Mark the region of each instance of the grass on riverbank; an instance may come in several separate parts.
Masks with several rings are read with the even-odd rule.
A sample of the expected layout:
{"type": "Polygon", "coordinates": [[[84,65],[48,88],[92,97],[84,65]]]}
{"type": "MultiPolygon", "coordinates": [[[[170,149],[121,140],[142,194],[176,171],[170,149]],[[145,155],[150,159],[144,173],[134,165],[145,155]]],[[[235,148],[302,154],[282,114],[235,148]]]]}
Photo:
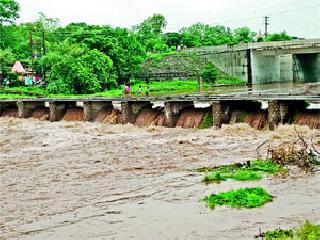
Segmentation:
{"type": "MultiPolygon", "coordinates": [[[[21,96],[28,97],[37,97],[60,98],[77,98],[100,97],[113,97],[115,98],[123,96],[123,87],[121,87],[107,91],[91,94],[52,94],[48,93],[44,87],[30,86],[22,86],[18,87],[8,87],[0,88],[0,98],[21,98],[21,96]]],[[[175,80],[173,81],[152,82],[151,81],[149,85],[150,89],[150,96],[169,96],[183,94],[194,93],[198,93],[198,82],[193,80],[175,80]]],[[[135,81],[132,87],[132,97],[145,97],[145,87],[148,85],[143,81],[135,81]],[[142,88],[142,93],[138,94],[138,89],[141,84],[142,88]]],[[[231,84],[235,85],[239,84],[243,84],[243,81],[235,79],[222,79],[217,82],[217,84],[231,84]]],[[[213,87],[212,85],[203,83],[202,90],[207,90],[213,87]]]]}
{"type": "Polygon", "coordinates": [[[217,167],[215,168],[207,168],[199,169],[197,171],[206,172],[206,176],[202,179],[206,183],[218,183],[222,181],[231,180],[241,181],[258,180],[262,179],[263,174],[272,174],[283,171],[285,170],[282,167],[275,164],[270,161],[259,160],[255,160],[249,162],[245,164],[235,164],[217,167]]]}
{"type": "Polygon", "coordinates": [[[292,229],[286,230],[280,229],[280,228],[273,231],[269,231],[263,234],[263,235],[266,239],[267,240],[286,240],[295,239],[312,240],[316,240],[320,239],[320,225],[317,225],[312,223],[308,221],[307,220],[304,224],[297,229],[293,230],[292,229]]]}
{"type": "Polygon", "coordinates": [[[230,206],[234,208],[256,208],[261,206],[268,202],[272,201],[273,197],[262,188],[258,187],[253,188],[243,188],[226,192],[224,192],[217,194],[213,194],[204,198],[203,201],[207,204],[209,208],[214,209],[216,205],[223,205],[230,206]]]}

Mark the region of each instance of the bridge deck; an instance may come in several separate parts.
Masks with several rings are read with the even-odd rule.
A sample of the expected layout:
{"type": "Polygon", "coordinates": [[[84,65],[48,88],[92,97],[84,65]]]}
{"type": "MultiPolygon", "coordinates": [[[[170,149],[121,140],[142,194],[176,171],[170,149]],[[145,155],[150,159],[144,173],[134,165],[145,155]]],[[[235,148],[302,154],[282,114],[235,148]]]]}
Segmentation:
{"type": "Polygon", "coordinates": [[[83,98],[36,98],[14,99],[0,99],[0,103],[3,102],[15,102],[19,101],[32,102],[85,102],[89,101],[96,102],[102,101],[125,102],[131,101],[134,102],[146,101],[153,102],[167,102],[172,101],[176,102],[183,101],[211,102],[216,101],[243,101],[247,100],[252,101],[267,101],[274,100],[295,101],[302,100],[306,101],[319,102],[320,104],[320,92],[319,94],[310,96],[306,96],[286,94],[239,94],[217,95],[188,95],[173,97],[169,96],[161,97],[143,97],[135,98],[137,97],[125,98],[107,98],[103,97],[83,98]]]}

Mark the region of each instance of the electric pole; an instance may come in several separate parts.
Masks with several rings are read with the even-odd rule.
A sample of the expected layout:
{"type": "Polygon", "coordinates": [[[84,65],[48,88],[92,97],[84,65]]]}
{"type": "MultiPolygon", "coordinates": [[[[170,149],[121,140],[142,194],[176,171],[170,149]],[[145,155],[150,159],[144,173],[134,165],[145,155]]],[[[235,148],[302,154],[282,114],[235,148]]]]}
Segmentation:
{"type": "Polygon", "coordinates": [[[42,34],[42,44],[43,56],[46,55],[45,39],[45,33],[43,29],[42,34]]]}
{"type": "MultiPolygon", "coordinates": [[[[42,51],[42,56],[45,56],[46,54],[45,38],[45,33],[43,29],[42,34],[42,49],[43,53],[42,51]]],[[[43,81],[45,81],[46,73],[45,68],[42,62],[42,75],[43,81]]]]}
{"type": "Polygon", "coordinates": [[[270,21],[270,17],[266,16],[264,18],[265,32],[265,39],[268,35],[268,27],[270,24],[269,19],[270,21]]]}
{"type": "Polygon", "coordinates": [[[33,30],[31,27],[29,30],[29,45],[30,55],[32,63],[32,69],[34,65],[34,61],[33,46],[33,30]]]}

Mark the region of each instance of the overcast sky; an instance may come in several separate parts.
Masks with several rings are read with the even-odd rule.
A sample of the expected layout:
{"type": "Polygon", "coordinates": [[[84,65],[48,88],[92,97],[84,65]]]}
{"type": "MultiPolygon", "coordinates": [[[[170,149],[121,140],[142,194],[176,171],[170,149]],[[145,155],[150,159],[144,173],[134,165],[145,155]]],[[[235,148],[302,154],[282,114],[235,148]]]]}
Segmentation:
{"type": "Polygon", "coordinates": [[[284,30],[289,34],[301,37],[312,38],[320,38],[320,0],[187,0],[80,0],[17,0],[21,6],[21,10],[19,22],[35,21],[38,12],[42,12],[51,17],[60,19],[62,26],[72,22],[85,22],[89,24],[112,25],[112,26],[129,27],[141,22],[154,13],[160,13],[164,15],[168,21],[167,32],[172,31],[176,31],[183,26],[188,26],[197,22],[202,22],[214,25],[224,25],[233,28],[248,26],[253,30],[257,32],[261,31],[264,32],[263,19],[264,16],[270,16],[270,24],[269,28],[270,32],[280,32],[284,30]]]}

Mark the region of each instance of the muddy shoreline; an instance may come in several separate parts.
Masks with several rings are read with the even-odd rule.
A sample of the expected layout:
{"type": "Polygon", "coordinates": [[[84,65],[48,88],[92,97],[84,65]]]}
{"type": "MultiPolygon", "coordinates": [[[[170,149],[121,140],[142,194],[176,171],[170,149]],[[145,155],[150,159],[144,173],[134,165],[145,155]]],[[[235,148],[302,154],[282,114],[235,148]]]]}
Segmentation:
{"type": "MultiPolygon", "coordinates": [[[[320,224],[320,174],[309,174],[293,169],[287,178],[268,177],[256,182],[227,182],[217,185],[206,185],[201,182],[202,174],[188,171],[188,169],[252,160],[256,158],[256,147],[269,138],[274,145],[297,138],[292,126],[281,126],[274,132],[255,130],[245,124],[223,126],[222,130],[169,129],[161,127],[138,128],[132,125],[109,125],[97,123],[69,122],[64,121],[53,123],[28,119],[0,118],[0,154],[1,198],[0,239],[239,239],[251,239],[258,233],[260,228],[265,231],[281,226],[286,228],[295,227],[307,219],[320,224]],[[275,197],[274,201],[254,210],[240,210],[220,207],[212,211],[198,200],[209,194],[245,186],[263,186],[275,197]]],[[[320,131],[298,126],[299,131],[307,138],[313,136],[316,142],[320,140],[320,131]]]]}

